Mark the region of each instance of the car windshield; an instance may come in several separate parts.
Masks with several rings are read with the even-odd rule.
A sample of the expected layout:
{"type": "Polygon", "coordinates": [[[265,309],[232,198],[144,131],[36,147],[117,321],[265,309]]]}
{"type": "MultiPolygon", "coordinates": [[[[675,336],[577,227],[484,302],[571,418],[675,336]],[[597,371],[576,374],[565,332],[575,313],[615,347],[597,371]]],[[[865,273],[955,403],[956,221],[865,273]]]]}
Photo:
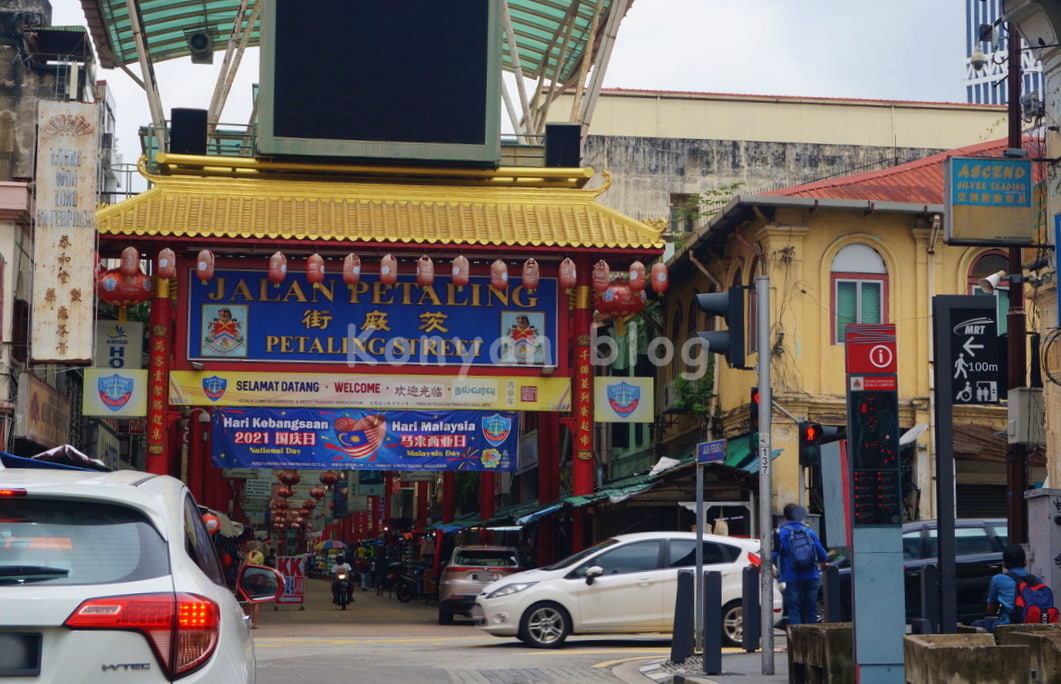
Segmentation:
{"type": "Polygon", "coordinates": [[[135,510],[115,504],[55,499],[18,498],[0,498],[0,584],[77,585],[125,582],[169,574],[169,559],[165,542],[146,518],[135,510]]]}
{"type": "Polygon", "coordinates": [[[569,556],[541,569],[544,570],[554,570],[571,566],[580,562],[585,558],[596,553],[602,549],[612,546],[618,543],[618,539],[610,538],[569,556]]]}
{"type": "Polygon", "coordinates": [[[458,551],[454,560],[454,564],[464,566],[503,567],[518,567],[518,561],[514,552],[501,549],[463,549],[458,551]]]}

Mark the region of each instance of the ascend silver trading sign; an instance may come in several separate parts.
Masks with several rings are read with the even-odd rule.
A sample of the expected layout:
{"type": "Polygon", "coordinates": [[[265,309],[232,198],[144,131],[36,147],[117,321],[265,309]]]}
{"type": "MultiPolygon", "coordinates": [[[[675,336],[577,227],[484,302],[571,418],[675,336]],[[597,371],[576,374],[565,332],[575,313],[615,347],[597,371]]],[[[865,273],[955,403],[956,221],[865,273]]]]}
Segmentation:
{"type": "Polygon", "coordinates": [[[31,315],[31,359],[36,362],[89,364],[93,361],[95,238],[95,210],[97,198],[98,150],[98,105],[74,102],[57,102],[41,100],[38,106],[38,141],[37,150],[33,296],[31,315]]]}

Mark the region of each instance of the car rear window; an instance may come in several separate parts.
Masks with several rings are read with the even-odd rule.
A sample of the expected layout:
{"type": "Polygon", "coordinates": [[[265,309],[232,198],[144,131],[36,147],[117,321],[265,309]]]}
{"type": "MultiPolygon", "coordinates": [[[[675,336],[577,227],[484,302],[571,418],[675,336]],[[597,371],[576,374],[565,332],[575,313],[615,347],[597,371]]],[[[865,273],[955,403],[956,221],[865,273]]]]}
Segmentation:
{"type": "Polygon", "coordinates": [[[161,576],[169,574],[169,559],[165,542],[146,518],[134,509],[115,504],[55,499],[29,499],[20,497],[0,499],[0,583],[17,583],[28,576],[33,576],[32,585],[77,585],[125,582],[161,576]]]}
{"type": "Polygon", "coordinates": [[[515,553],[495,550],[487,550],[465,549],[457,552],[454,563],[458,565],[493,567],[517,567],[519,564],[515,553]]]}

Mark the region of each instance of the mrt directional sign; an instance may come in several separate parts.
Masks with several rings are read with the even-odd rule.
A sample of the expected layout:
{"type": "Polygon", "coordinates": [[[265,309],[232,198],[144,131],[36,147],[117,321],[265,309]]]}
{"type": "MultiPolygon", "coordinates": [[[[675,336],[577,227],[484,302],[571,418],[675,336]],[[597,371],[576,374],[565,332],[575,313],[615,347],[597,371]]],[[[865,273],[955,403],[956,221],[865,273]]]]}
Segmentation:
{"type": "Polygon", "coordinates": [[[950,392],[952,404],[996,404],[1000,402],[1000,386],[1001,377],[996,300],[992,297],[971,296],[969,306],[951,309],[947,332],[950,343],[950,392]]]}

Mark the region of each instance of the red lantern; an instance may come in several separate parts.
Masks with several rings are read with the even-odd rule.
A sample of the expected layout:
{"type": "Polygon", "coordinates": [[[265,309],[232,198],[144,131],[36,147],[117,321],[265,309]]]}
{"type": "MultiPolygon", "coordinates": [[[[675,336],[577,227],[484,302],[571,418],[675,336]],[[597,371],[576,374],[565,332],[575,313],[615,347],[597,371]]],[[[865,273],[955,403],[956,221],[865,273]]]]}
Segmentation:
{"type": "Polygon", "coordinates": [[[285,498],[285,499],[294,496],[294,491],[290,487],[286,486],[282,486],[277,489],[276,494],[278,496],[285,498]]]}
{"type": "Polygon", "coordinates": [[[391,254],[387,254],[381,259],[380,270],[380,283],[387,285],[393,285],[397,280],[397,260],[391,254]]]}
{"type": "Polygon", "coordinates": [[[297,520],[294,522],[289,523],[289,528],[296,531],[301,529],[301,523],[297,520]]]}
{"type": "Polygon", "coordinates": [[[285,499],[273,499],[270,505],[271,509],[278,511],[287,509],[289,506],[289,502],[285,499]]]}
{"type": "Polygon", "coordinates": [[[452,266],[452,276],[451,278],[453,286],[462,287],[468,284],[470,275],[470,266],[467,258],[462,255],[458,255],[453,261],[452,266]]]}
{"type": "Polygon", "coordinates": [[[157,276],[163,279],[170,279],[175,276],[176,266],[176,259],[174,251],[169,248],[164,248],[158,253],[157,262],[157,276]]]}
{"type": "Polygon", "coordinates": [[[301,477],[295,470],[279,470],[276,475],[278,481],[286,485],[296,485],[301,481],[301,477]]]}
{"type": "Polygon", "coordinates": [[[306,499],[302,504],[302,508],[311,511],[315,509],[317,505],[317,501],[313,499],[306,499]]]}
{"type": "Polygon", "coordinates": [[[282,521],[273,521],[273,529],[277,531],[284,531],[287,527],[286,523],[282,521]]]}
{"type": "Polygon", "coordinates": [[[299,517],[299,519],[304,519],[309,517],[311,512],[309,509],[303,507],[297,510],[299,517]]]}
{"type": "Polygon", "coordinates": [[[429,286],[433,284],[434,280],[434,264],[430,257],[423,255],[417,260],[416,271],[417,284],[421,286],[429,286]]]}
{"type": "Polygon", "coordinates": [[[307,260],[306,269],[307,280],[316,287],[324,280],[324,275],[325,271],[323,258],[318,254],[314,254],[307,260]]]}
{"type": "Polygon", "coordinates": [[[359,282],[361,270],[361,262],[359,257],[355,254],[350,253],[346,256],[343,263],[342,277],[345,284],[350,285],[354,285],[359,282]]]}
{"type": "Polygon", "coordinates": [[[333,471],[326,471],[320,474],[319,479],[321,483],[328,487],[331,487],[337,483],[341,478],[339,474],[333,471]]]}
{"type": "Polygon", "coordinates": [[[206,513],[201,516],[204,523],[209,534],[215,534],[220,528],[220,519],[215,515],[211,513],[206,513]]]}
{"type": "Polygon", "coordinates": [[[645,284],[646,269],[643,263],[639,261],[635,261],[629,268],[629,285],[632,290],[636,292],[644,290],[645,284]]]}
{"type": "Polygon", "coordinates": [[[602,292],[597,293],[595,297],[595,307],[597,311],[617,317],[624,317],[633,315],[643,310],[647,300],[644,291],[633,291],[628,283],[617,282],[612,284],[602,292]]]}
{"type": "Polygon", "coordinates": [[[576,264],[569,258],[565,258],[560,264],[559,269],[559,281],[562,290],[570,289],[575,287],[577,282],[576,264]]]}
{"type": "Polygon", "coordinates": [[[215,259],[213,254],[208,250],[201,250],[197,256],[196,263],[196,274],[199,279],[204,282],[213,279],[215,259]]]}
{"type": "Polygon", "coordinates": [[[597,292],[602,292],[608,288],[610,280],[610,266],[603,260],[599,260],[595,265],[592,274],[592,283],[593,289],[597,292]]]}
{"type": "Polygon", "coordinates": [[[667,266],[662,262],[656,262],[652,267],[650,272],[651,278],[651,283],[653,291],[657,293],[663,293],[668,289],[669,283],[667,266]]]}
{"type": "Polygon", "coordinates": [[[309,490],[309,495],[315,499],[319,500],[324,498],[326,495],[326,490],[322,487],[314,487],[309,490]]]}
{"type": "Polygon", "coordinates": [[[536,290],[538,286],[540,278],[540,271],[538,263],[535,259],[531,258],[524,263],[522,274],[522,285],[524,289],[531,290],[536,290]]]}
{"type": "Polygon", "coordinates": [[[490,287],[496,290],[505,290],[508,286],[508,271],[507,266],[503,260],[497,259],[491,264],[490,271],[490,287]]]}
{"type": "Polygon", "coordinates": [[[286,256],[281,252],[277,250],[270,258],[268,262],[268,268],[267,273],[268,281],[274,285],[282,282],[286,279],[287,267],[287,263],[286,256]]]}
{"type": "Polygon", "coordinates": [[[128,307],[149,300],[151,293],[151,282],[149,277],[140,271],[131,276],[123,276],[118,269],[112,269],[102,273],[97,280],[97,291],[102,301],[121,307],[128,307]]]}
{"type": "Polygon", "coordinates": [[[135,248],[130,246],[125,248],[121,253],[119,265],[119,272],[126,277],[130,277],[140,272],[139,259],[139,251],[135,248]]]}

